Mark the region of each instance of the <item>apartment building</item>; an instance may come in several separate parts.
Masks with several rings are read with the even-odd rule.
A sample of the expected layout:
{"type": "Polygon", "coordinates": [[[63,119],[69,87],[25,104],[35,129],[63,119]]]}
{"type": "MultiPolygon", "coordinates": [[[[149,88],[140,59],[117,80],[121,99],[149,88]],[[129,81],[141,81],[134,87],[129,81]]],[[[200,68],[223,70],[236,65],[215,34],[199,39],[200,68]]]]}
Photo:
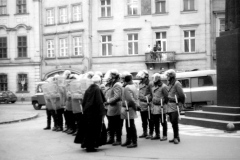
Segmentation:
{"type": "Polygon", "coordinates": [[[106,71],[110,68],[115,68],[121,71],[125,71],[136,72],[143,69],[148,69],[149,71],[156,72],[170,68],[174,68],[178,70],[207,69],[211,68],[213,61],[210,44],[211,39],[210,32],[211,1],[207,0],[123,0],[119,1],[111,0],[94,0],[93,6],[92,21],[93,25],[92,30],[92,40],[93,38],[92,49],[92,69],[95,70],[106,71]],[[161,45],[161,59],[156,59],[152,60],[146,52],[149,45],[152,47],[159,41],[161,45]]]}
{"type": "Polygon", "coordinates": [[[90,43],[91,39],[91,34],[89,30],[90,21],[89,12],[89,1],[83,0],[52,0],[46,1],[42,1],[42,38],[43,52],[42,69],[41,76],[42,74],[42,79],[46,79],[47,77],[62,73],[65,70],[69,70],[73,73],[77,73],[79,74],[85,72],[90,69],[90,65],[91,61],[89,57],[89,51],[91,47],[90,43]]]}
{"type": "Polygon", "coordinates": [[[40,29],[39,25],[40,21],[40,0],[0,0],[0,91],[6,90],[10,90],[14,92],[20,98],[29,98],[35,91],[35,82],[40,79],[40,63],[41,59],[40,42],[40,29]]]}

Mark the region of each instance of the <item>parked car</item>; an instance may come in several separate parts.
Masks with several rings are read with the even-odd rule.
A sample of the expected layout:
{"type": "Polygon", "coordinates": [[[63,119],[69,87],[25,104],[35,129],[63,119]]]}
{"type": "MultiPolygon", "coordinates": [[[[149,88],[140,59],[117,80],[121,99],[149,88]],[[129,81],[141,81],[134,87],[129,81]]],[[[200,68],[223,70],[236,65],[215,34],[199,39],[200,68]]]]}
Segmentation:
{"type": "Polygon", "coordinates": [[[43,95],[42,85],[48,82],[44,82],[44,81],[42,82],[38,82],[37,85],[35,92],[36,92],[31,98],[32,104],[34,109],[36,110],[40,110],[42,107],[42,106],[46,104],[45,102],[44,93],[43,95]]]}
{"type": "Polygon", "coordinates": [[[0,91],[0,102],[4,102],[4,103],[8,104],[9,102],[14,103],[17,101],[17,97],[13,92],[9,91],[0,91]]]}

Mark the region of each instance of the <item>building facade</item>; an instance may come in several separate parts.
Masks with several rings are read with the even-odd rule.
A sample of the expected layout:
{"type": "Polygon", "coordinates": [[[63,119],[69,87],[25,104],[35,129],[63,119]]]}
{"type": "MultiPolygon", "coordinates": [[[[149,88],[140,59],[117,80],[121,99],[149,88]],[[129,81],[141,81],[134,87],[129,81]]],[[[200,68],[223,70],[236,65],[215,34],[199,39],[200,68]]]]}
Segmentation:
{"type": "Polygon", "coordinates": [[[216,37],[219,37],[221,32],[224,32],[225,30],[225,1],[227,0],[213,0],[212,3],[211,7],[212,5],[211,22],[211,37],[212,35],[211,42],[211,48],[213,55],[213,64],[212,68],[216,69],[216,60],[217,62],[216,55],[216,37]]]}
{"type": "Polygon", "coordinates": [[[111,63],[111,68],[115,68],[121,71],[126,70],[132,72],[136,72],[143,69],[148,69],[153,72],[158,72],[163,69],[174,68],[178,70],[207,69],[211,68],[213,61],[210,43],[211,35],[210,31],[211,1],[207,0],[124,0],[120,1],[108,0],[94,0],[92,22],[94,24],[92,30],[93,35],[92,70],[100,70],[104,72],[109,69],[111,63]],[[168,54],[170,53],[174,56],[172,61],[149,61],[146,57],[146,51],[149,44],[151,47],[159,41],[160,41],[161,47],[161,52],[168,54]]]}
{"type": "Polygon", "coordinates": [[[79,74],[85,72],[90,69],[90,62],[89,53],[90,43],[91,39],[89,31],[89,19],[90,21],[89,12],[89,1],[83,0],[53,0],[49,1],[42,1],[42,30],[43,58],[41,66],[42,67],[42,71],[41,75],[43,80],[52,75],[60,73],[65,70],[69,70],[73,72],[79,74]]]}
{"type": "Polygon", "coordinates": [[[35,82],[40,80],[40,63],[41,59],[40,57],[41,53],[40,48],[40,25],[39,27],[40,19],[40,0],[0,0],[0,91],[8,90],[13,91],[20,98],[27,98],[31,96],[35,91],[35,82]]]}
{"type": "Polygon", "coordinates": [[[34,94],[37,82],[64,71],[69,70],[75,73],[83,73],[89,71],[100,71],[104,73],[108,70],[114,68],[120,71],[128,71],[134,73],[146,68],[150,73],[153,73],[172,68],[179,70],[208,69],[215,68],[216,58],[215,39],[218,36],[224,22],[224,12],[225,0],[110,0],[13,0],[9,1],[5,0],[0,0],[0,90],[12,90],[20,96],[29,97],[34,94]],[[154,44],[158,50],[156,54],[152,54],[148,51],[153,50],[154,44]]]}

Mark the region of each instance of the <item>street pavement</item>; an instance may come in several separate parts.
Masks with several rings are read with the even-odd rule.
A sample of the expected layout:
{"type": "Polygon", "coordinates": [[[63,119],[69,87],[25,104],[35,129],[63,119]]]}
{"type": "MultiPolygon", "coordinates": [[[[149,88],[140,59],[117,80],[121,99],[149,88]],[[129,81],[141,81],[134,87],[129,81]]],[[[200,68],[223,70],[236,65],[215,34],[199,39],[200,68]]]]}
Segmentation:
{"type": "MultiPolygon", "coordinates": [[[[99,148],[97,152],[89,153],[79,147],[81,146],[73,143],[74,137],[61,132],[46,131],[42,129],[46,126],[46,117],[45,110],[34,110],[30,102],[18,102],[15,104],[0,104],[0,131],[0,160],[63,160],[73,160],[77,159],[92,160],[140,160],[158,159],[169,160],[226,160],[240,160],[240,132],[232,133],[226,133],[223,131],[219,130],[187,125],[179,125],[180,131],[181,142],[177,145],[170,143],[167,141],[161,142],[157,140],[138,139],[138,148],[128,149],[124,147],[118,146],[105,145],[99,148]]],[[[136,119],[137,135],[142,134],[141,123],[140,117],[136,119]]],[[[172,131],[171,124],[168,122],[168,139],[172,139],[172,131]]],[[[126,134],[124,126],[123,131],[123,141],[125,141],[126,134]]]]}

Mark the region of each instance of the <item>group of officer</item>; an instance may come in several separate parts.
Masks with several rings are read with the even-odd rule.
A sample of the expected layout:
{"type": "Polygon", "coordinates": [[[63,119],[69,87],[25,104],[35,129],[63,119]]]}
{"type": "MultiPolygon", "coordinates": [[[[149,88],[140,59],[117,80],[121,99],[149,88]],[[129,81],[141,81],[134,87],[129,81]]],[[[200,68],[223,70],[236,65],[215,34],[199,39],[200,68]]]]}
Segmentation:
{"type": "MultiPolygon", "coordinates": [[[[106,115],[108,122],[107,131],[108,129],[108,137],[107,144],[111,144],[114,146],[120,145],[129,148],[137,147],[137,132],[134,119],[137,119],[137,111],[140,111],[142,123],[143,133],[139,138],[143,138],[163,141],[167,140],[167,123],[166,116],[168,115],[173,128],[174,138],[168,142],[171,142],[177,145],[180,141],[178,128],[179,112],[179,106],[184,104],[185,98],[180,81],[176,81],[176,73],[173,69],[166,71],[168,84],[164,84],[161,80],[161,76],[158,72],[153,75],[153,79],[151,82],[148,72],[144,70],[139,71],[136,77],[140,80],[139,87],[134,84],[132,75],[128,72],[119,73],[116,69],[109,70],[103,77],[102,72],[88,72],[84,75],[73,75],[70,71],[66,70],[61,77],[68,79],[76,79],[80,77],[91,79],[101,79],[101,83],[99,87],[102,91],[106,99],[104,104],[106,111],[106,115]],[[122,143],[122,130],[124,119],[127,134],[125,143],[122,143]],[[160,138],[160,122],[163,129],[163,136],[160,138]]],[[[62,131],[71,134],[76,135],[78,131],[81,132],[81,126],[79,125],[82,120],[83,112],[81,104],[81,99],[84,97],[79,97],[79,99],[72,99],[72,97],[64,87],[59,87],[59,95],[56,99],[45,96],[47,112],[47,127],[43,129],[51,129],[51,117],[53,118],[54,124],[53,131],[62,131]],[[63,130],[63,118],[64,116],[66,128],[63,130]]],[[[58,78],[58,75],[46,80],[50,82],[56,82],[58,78]]]]}

